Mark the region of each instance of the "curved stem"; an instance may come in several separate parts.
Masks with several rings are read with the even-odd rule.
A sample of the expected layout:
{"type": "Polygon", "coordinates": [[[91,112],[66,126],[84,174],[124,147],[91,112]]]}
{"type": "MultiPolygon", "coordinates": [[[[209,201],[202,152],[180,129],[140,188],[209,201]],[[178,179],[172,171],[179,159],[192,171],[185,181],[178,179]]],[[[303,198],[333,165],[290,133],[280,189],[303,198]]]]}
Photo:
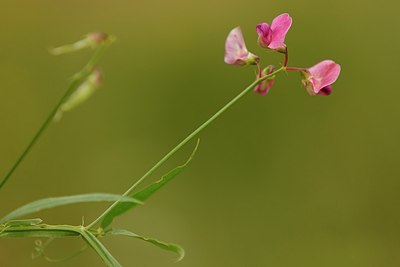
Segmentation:
{"type": "Polygon", "coordinates": [[[260,63],[257,61],[256,65],[257,63],[257,67],[258,73],[257,78],[260,78],[262,75],[262,71],[260,63]]]}
{"type": "Polygon", "coordinates": [[[288,49],[286,45],[285,50],[285,57],[284,61],[282,65],[285,67],[287,66],[289,57],[288,54],[288,49]]]}
{"type": "MultiPolygon", "coordinates": [[[[265,80],[272,77],[286,68],[282,67],[277,70],[263,77],[257,79],[239,94],[218,111],[211,117],[190,134],[176,146],[159,161],[149,170],[137,181],[121,196],[124,197],[129,196],[137,186],[141,183],[174,154],[188,142],[198,134],[223,113],[240,99],[246,94],[252,90],[256,85],[265,80]]],[[[97,218],[93,222],[88,225],[88,228],[91,228],[101,221],[120,201],[116,201],[97,218]]]]}
{"type": "Polygon", "coordinates": [[[5,174],[3,178],[0,182],[0,190],[4,185],[10,178],[14,172],[32,148],[39,138],[47,128],[50,123],[61,106],[65,101],[82,81],[90,72],[92,68],[96,65],[105,49],[107,45],[102,44],[97,50],[89,62],[79,73],[74,76],[72,81],[69,87],[61,98],[55,106],[48,115],[44,122],[40,127],[36,133],[28,144],[17,159],[9,171],[5,174]]]}

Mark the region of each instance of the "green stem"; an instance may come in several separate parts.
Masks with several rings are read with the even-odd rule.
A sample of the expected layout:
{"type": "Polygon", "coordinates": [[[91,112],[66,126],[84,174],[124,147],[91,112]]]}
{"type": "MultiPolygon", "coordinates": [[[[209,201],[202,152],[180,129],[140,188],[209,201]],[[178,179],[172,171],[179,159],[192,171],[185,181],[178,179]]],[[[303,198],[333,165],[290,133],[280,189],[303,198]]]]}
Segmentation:
{"type": "Polygon", "coordinates": [[[8,171],[0,182],[0,190],[4,185],[10,178],[14,172],[32,148],[39,138],[47,128],[50,123],[61,106],[72,93],[85,77],[89,74],[91,70],[97,63],[100,59],[107,45],[103,44],[102,43],[96,51],[87,65],[76,75],[75,75],[71,84],[64,94],[55,106],[51,111],[44,122],[41,126],[28,144],[17,159],[9,171],[8,171]]]}
{"type": "MultiPolygon", "coordinates": [[[[137,186],[141,183],[166,161],[181,148],[188,142],[198,134],[212,122],[217,118],[240,99],[254,88],[258,84],[263,81],[271,77],[284,70],[286,67],[282,67],[277,70],[267,75],[257,79],[239,94],[218,111],[211,117],[183,140],[149,170],[135,183],[123,194],[123,197],[129,196],[137,186]]],[[[120,201],[116,201],[88,226],[88,228],[91,228],[101,221],[120,201]]]]}

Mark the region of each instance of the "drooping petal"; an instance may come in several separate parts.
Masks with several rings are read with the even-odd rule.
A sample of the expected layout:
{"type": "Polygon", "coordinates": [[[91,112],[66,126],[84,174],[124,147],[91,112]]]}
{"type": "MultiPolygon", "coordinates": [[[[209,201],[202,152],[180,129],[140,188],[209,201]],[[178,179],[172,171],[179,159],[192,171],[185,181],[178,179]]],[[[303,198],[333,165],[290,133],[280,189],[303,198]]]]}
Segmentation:
{"type": "Polygon", "coordinates": [[[224,60],[226,64],[242,65],[255,64],[258,59],[258,57],[248,51],[246,47],[240,27],[236,27],[230,32],[226,40],[225,45],[225,56],[224,60]]]}
{"type": "Polygon", "coordinates": [[[309,80],[312,85],[314,91],[317,95],[319,93],[321,89],[326,87],[334,83],[337,79],[340,73],[341,69],[340,65],[331,60],[325,60],[309,68],[308,71],[310,75],[309,80]]]}
{"type": "Polygon", "coordinates": [[[273,21],[271,25],[272,37],[271,41],[268,47],[275,50],[281,48],[284,44],[285,38],[287,33],[291,26],[292,22],[292,19],[287,12],[276,17],[273,21]]]}

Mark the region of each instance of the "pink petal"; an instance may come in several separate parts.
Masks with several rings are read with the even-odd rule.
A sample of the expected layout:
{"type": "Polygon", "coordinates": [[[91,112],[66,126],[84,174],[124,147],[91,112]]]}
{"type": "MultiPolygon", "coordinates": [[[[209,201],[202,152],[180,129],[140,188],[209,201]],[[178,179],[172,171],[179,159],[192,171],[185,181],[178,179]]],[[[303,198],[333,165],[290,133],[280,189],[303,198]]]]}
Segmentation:
{"type": "MultiPolygon", "coordinates": [[[[254,92],[256,92],[260,94],[261,95],[265,95],[269,92],[271,88],[274,84],[275,83],[275,79],[274,78],[270,78],[265,80],[260,83],[255,87],[254,92]]],[[[276,68],[272,65],[269,65],[269,66],[262,70],[257,76],[260,78],[272,73],[275,69],[276,68]]]]}
{"type": "Polygon", "coordinates": [[[269,92],[271,88],[274,84],[275,83],[275,79],[268,79],[264,81],[263,81],[255,87],[254,91],[260,94],[261,95],[265,95],[269,92]]]}
{"type": "Polygon", "coordinates": [[[263,47],[268,47],[272,39],[272,31],[270,27],[267,23],[261,23],[256,26],[256,30],[259,36],[258,43],[263,47]]]}
{"type": "Polygon", "coordinates": [[[239,62],[238,61],[246,59],[249,54],[246,47],[242,33],[240,27],[237,27],[232,30],[231,31],[228,36],[225,43],[225,57],[224,59],[225,63],[230,64],[236,64],[239,62]]]}
{"type": "Polygon", "coordinates": [[[341,69],[340,65],[331,60],[325,60],[309,68],[308,71],[311,74],[310,81],[313,85],[313,90],[314,88],[315,93],[318,93],[321,89],[330,85],[334,83],[337,79],[340,73],[341,69]]]}
{"type": "Polygon", "coordinates": [[[292,19],[287,12],[276,17],[273,21],[271,25],[272,35],[272,39],[268,47],[272,49],[277,49],[281,48],[284,44],[285,38],[287,33],[291,26],[292,22],[292,19]]]}
{"type": "Polygon", "coordinates": [[[322,88],[321,89],[318,93],[319,95],[323,95],[327,96],[331,94],[332,88],[332,86],[330,85],[327,86],[322,88]]]}

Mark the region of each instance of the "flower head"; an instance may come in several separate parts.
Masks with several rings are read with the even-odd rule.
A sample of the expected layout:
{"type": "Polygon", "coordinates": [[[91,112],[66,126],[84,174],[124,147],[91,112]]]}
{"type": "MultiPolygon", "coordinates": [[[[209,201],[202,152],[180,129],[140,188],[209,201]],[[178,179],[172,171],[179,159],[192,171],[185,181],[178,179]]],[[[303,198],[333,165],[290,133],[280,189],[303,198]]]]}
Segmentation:
{"type": "Polygon", "coordinates": [[[258,57],[247,50],[243,37],[240,27],[236,27],[230,32],[226,40],[225,45],[225,56],[224,60],[226,64],[241,65],[250,65],[258,63],[258,57]]]}
{"type": "Polygon", "coordinates": [[[318,95],[316,94],[325,95],[330,95],[332,90],[332,84],[336,81],[340,73],[341,69],[340,65],[331,60],[324,60],[309,68],[302,72],[304,78],[303,83],[307,90],[310,95],[318,95]]]}
{"type": "Polygon", "coordinates": [[[281,51],[285,51],[286,47],[284,43],[286,35],[291,26],[292,22],[292,18],[286,13],[285,13],[278,16],[273,20],[271,25],[265,23],[261,23],[256,26],[256,29],[259,36],[258,41],[261,47],[268,48],[274,50],[281,51]]]}
{"type": "MultiPolygon", "coordinates": [[[[256,92],[260,94],[261,95],[266,95],[274,84],[275,83],[275,79],[274,76],[269,78],[268,78],[260,83],[255,87],[254,92],[256,92]]],[[[274,72],[275,68],[273,65],[269,65],[269,66],[265,68],[258,74],[258,78],[261,78],[274,72]]]]}

